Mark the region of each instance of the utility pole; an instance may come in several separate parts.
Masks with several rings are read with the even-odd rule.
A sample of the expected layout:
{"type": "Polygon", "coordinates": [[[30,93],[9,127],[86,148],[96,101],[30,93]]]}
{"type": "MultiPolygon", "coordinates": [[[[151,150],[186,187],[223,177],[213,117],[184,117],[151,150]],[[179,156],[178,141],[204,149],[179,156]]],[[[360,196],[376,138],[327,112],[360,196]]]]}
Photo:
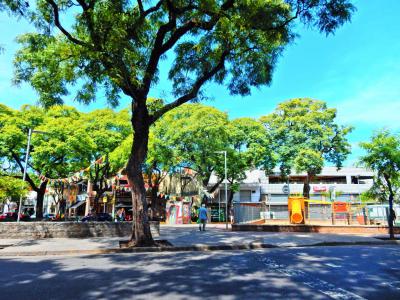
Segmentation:
{"type": "MultiPolygon", "coordinates": [[[[26,178],[27,166],[29,154],[30,148],[31,138],[32,134],[32,130],[33,129],[29,128],[28,135],[28,141],[26,150],[25,161],[24,169],[23,174],[23,182],[25,182],[26,178]]],[[[23,198],[21,193],[19,204],[19,206],[17,220],[18,224],[20,222],[20,218],[22,205],[22,200],[23,198]]]]}
{"type": "Polygon", "coordinates": [[[227,151],[215,151],[215,153],[224,154],[224,170],[225,176],[224,180],[225,184],[225,217],[226,229],[228,229],[228,209],[227,186],[228,182],[227,177],[227,151]]]}

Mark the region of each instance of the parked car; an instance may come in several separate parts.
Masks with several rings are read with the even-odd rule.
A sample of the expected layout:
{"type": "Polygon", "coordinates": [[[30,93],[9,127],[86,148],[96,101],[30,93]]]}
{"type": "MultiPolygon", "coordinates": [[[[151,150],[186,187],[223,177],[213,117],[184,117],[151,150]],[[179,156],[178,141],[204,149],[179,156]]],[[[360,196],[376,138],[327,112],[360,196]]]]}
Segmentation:
{"type": "Polygon", "coordinates": [[[86,216],[80,220],[83,222],[88,222],[95,221],[102,222],[107,221],[111,222],[112,221],[112,217],[110,214],[106,213],[98,213],[95,215],[90,215],[86,216]]]}
{"type": "Polygon", "coordinates": [[[43,215],[43,219],[46,221],[55,221],[57,219],[55,214],[47,213],[43,215]]]}
{"type": "MultiPolygon", "coordinates": [[[[18,213],[16,212],[6,212],[8,213],[1,214],[0,217],[0,221],[4,222],[17,221],[18,217],[18,213]]],[[[20,221],[28,221],[30,220],[30,216],[25,214],[20,214],[20,221]]]]}

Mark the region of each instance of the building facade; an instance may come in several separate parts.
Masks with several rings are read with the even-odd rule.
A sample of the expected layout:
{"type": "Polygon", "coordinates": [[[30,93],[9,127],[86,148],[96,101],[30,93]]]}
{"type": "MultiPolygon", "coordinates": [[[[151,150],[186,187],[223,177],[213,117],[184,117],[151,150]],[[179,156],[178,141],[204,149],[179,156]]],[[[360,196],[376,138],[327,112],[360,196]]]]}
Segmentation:
{"type": "MultiPolygon", "coordinates": [[[[267,176],[263,170],[253,170],[246,172],[246,179],[241,182],[240,186],[240,190],[233,195],[232,202],[249,203],[263,202],[267,205],[276,207],[283,206],[287,209],[288,195],[301,195],[306,177],[306,173],[294,174],[285,179],[280,174],[278,170],[267,176]]],[[[353,167],[344,167],[339,170],[334,167],[324,167],[322,172],[311,179],[310,188],[310,198],[317,200],[329,200],[349,202],[355,202],[360,201],[361,194],[371,188],[373,184],[374,173],[365,169],[353,167]]],[[[222,183],[213,200],[215,202],[225,203],[224,185],[222,183]]],[[[210,181],[210,185],[217,182],[217,177],[212,177],[210,181]]]]}

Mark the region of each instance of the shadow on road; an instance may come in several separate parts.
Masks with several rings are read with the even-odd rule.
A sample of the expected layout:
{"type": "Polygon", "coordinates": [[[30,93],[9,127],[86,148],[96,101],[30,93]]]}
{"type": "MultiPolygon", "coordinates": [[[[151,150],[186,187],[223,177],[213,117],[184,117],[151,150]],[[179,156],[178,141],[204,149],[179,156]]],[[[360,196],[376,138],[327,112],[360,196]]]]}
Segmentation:
{"type": "Polygon", "coordinates": [[[108,299],[144,298],[189,299],[203,298],[214,299],[331,299],[324,291],[324,282],[331,285],[330,290],[338,288],[350,291],[369,299],[393,299],[400,296],[399,285],[400,271],[399,267],[400,259],[399,247],[328,247],[315,249],[308,248],[284,250],[279,249],[256,251],[163,253],[143,254],[123,254],[58,258],[16,258],[0,259],[0,280],[1,298],[6,299],[108,299]],[[322,282],[322,286],[310,284],[312,280],[322,282]],[[381,255],[382,251],[386,251],[386,255],[381,255]],[[387,281],[387,286],[381,285],[387,281]]]}

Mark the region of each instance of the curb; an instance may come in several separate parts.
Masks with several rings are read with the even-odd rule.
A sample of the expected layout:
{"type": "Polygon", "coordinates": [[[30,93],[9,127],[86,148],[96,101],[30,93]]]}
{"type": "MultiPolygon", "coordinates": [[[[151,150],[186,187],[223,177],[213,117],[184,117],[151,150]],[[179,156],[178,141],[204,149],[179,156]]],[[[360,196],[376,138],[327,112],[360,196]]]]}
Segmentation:
{"type": "Polygon", "coordinates": [[[189,246],[155,247],[125,248],[93,249],[95,250],[77,250],[43,251],[21,251],[13,253],[11,252],[0,252],[0,257],[31,256],[54,256],[77,255],[97,255],[123,253],[141,253],[164,252],[178,252],[201,251],[205,252],[210,251],[223,251],[246,250],[273,248],[293,248],[316,247],[352,246],[364,245],[400,245],[400,241],[385,241],[347,242],[323,242],[301,245],[288,245],[280,246],[269,244],[257,243],[230,245],[195,245],[189,246]]]}

